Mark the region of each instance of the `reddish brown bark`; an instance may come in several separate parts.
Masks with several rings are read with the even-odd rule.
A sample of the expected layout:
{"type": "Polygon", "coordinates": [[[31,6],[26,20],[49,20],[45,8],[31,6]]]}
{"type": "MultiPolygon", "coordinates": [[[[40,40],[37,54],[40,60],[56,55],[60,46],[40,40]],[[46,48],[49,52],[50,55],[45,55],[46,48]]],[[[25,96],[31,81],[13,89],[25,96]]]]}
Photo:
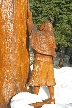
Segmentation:
{"type": "Polygon", "coordinates": [[[19,92],[24,91],[26,81],[27,81],[29,66],[29,59],[27,49],[26,43],[27,35],[27,28],[26,24],[27,16],[27,9],[28,1],[26,0],[2,0],[0,3],[0,106],[1,104],[0,108],[6,107],[11,97],[15,94],[19,92]]]}

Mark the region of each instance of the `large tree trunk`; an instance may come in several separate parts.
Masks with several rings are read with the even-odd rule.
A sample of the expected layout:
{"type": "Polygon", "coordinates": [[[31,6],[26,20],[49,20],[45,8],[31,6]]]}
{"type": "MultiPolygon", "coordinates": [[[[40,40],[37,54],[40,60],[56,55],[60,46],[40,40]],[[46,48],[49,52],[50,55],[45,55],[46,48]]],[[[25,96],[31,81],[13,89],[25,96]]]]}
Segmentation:
{"type": "Polygon", "coordinates": [[[26,24],[27,14],[27,9],[28,1],[26,0],[1,0],[0,3],[0,108],[7,108],[6,104],[7,105],[11,97],[17,93],[25,90],[25,85],[27,80],[29,68],[29,60],[26,43],[27,35],[27,28],[26,24]]]}
{"type": "Polygon", "coordinates": [[[64,63],[64,60],[65,48],[66,47],[62,46],[60,48],[60,56],[59,67],[63,67],[64,63]]]}

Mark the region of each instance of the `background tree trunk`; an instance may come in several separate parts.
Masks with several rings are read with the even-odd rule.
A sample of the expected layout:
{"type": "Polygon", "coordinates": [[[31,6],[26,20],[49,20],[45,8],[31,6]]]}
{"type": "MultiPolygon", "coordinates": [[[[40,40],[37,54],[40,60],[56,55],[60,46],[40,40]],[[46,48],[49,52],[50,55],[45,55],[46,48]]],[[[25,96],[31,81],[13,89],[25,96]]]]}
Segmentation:
{"type": "Polygon", "coordinates": [[[25,85],[27,80],[29,68],[29,59],[28,54],[26,41],[27,37],[27,28],[26,24],[27,16],[27,9],[28,1],[26,0],[4,0],[0,1],[0,108],[7,108],[7,105],[11,97],[17,93],[23,91],[25,91],[25,85]]]}
{"type": "Polygon", "coordinates": [[[60,48],[60,56],[59,67],[63,67],[64,61],[65,48],[66,47],[62,46],[60,48]]]}

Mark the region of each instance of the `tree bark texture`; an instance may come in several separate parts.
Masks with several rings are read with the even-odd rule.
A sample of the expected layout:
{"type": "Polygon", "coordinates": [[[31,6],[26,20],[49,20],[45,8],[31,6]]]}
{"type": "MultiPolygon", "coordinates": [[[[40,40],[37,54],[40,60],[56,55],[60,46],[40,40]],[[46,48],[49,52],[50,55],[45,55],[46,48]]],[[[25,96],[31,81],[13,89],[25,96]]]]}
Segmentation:
{"type": "Polygon", "coordinates": [[[9,101],[12,96],[19,92],[24,91],[24,88],[27,80],[29,68],[29,58],[27,48],[27,42],[26,44],[27,38],[27,28],[26,24],[27,16],[27,11],[28,1],[26,0],[0,0],[0,108],[7,108],[6,105],[7,105],[9,101]]]}
{"type": "Polygon", "coordinates": [[[63,67],[64,63],[64,59],[65,51],[65,47],[64,46],[60,46],[60,56],[59,67],[63,67]]]}

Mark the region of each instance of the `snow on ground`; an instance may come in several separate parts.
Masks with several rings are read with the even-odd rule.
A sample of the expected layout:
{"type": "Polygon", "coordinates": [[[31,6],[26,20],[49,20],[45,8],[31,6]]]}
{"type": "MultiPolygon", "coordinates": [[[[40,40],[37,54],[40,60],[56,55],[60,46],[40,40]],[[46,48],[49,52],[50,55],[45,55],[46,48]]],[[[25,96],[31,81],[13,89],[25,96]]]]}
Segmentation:
{"type": "Polygon", "coordinates": [[[49,105],[46,104],[41,107],[43,108],[72,108],[72,105],[70,104],[47,104],[49,105]]]}
{"type": "Polygon", "coordinates": [[[11,101],[11,108],[35,108],[27,104],[34,103],[35,103],[39,101],[40,102],[42,102],[42,100],[38,95],[29,93],[30,92],[21,92],[19,93],[12,98],[11,101]]]}
{"type": "Polygon", "coordinates": [[[64,67],[60,69],[54,69],[55,73],[56,86],[55,87],[55,95],[56,103],[62,103],[60,104],[64,103],[62,104],[67,104],[72,102],[72,67],[64,67]]]}
{"type": "MultiPolygon", "coordinates": [[[[59,69],[54,68],[54,74],[56,82],[56,86],[54,87],[55,89],[55,98],[56,104],[46,104],[41,107],[44,108],[48,108],[46,107],[53,108],[72,108],[72,67],[63,67],[59,69]]],[[[19,93],[12,98],[11,101],[10,106],[11,104],[11,108],[34,108],[31,106],[27,104],[29,104],[35,102],[39,102],[37,101],[41,102],[43,98],[44,99],[50,98],[49,97],[49,92],[47,87],[40,87],[40,89],[38,95],[29,93],[27,92],[23,92],[19,93]]],[[[32,71],[32,66],[31,69],[32,71]]]]}

